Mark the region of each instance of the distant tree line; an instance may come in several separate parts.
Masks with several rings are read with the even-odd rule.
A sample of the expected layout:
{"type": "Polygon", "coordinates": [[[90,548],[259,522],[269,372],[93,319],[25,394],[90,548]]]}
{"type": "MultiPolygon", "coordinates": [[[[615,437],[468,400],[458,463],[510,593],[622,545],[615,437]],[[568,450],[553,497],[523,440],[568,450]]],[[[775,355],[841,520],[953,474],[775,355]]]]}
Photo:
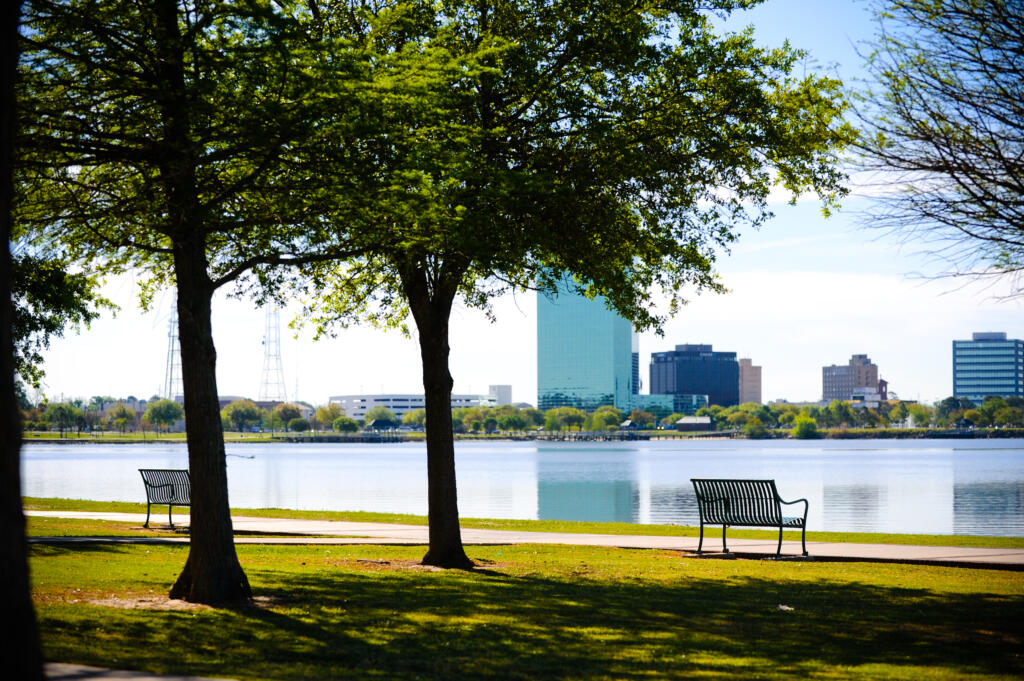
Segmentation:
{"type": "MultiPolygon", "coordinates": [[[[773,429],[793,429],[794,437],[816,437],[818,428],[948,427],[1024,427],[1024,398],[989,396],[979,406],[965,398],[949,397],[931,406],[914,402],[886,401],[875,407],[863,407],[847,401],[834,400],[827,405],[764,404],[748,403],[726,407],[713,405],[699,409],[695,415],[711,417],[715,431],[740,431],[750,438],[768,437],[773,429]]],[[[451,410],[454,434],[498,434],[540,429],[550,431],[614,431],[626,426],[637,429],[672,429],[685,414],[655,408],[626,412],[608,404],[589,411],[573,407],[558,407],[543,411],[535,408],[504,405],[464,407],[451,410]]],[[[398,416],[385,406],[372,407],[362,419],[350,418],[338,404],[318,406],[283,403],[264,410],[250,400],[236,400],[220,411],[224,430],[239,432],[324,432],[355,433],[363,429],[382,430],[402,429],[422,430],[426,423],[425,409],[415,409],[398,416]]],[[[108,431],[124,433],[137,430],[166,431],[185,417],[180,403],[152,397],[141,417],[124,402],[95,396],[87,403],[80,399],[57,403],[46,403],[22,410],[25,431],[57,431],[63,436],[73,433],[108,431]]]]}
{"type": "MultiPolygon", "coordinates": [[[[124,433],[137,430],[159,432],[168,432],[173,425],[184,419],[184,409],[177,401],[153,397],[146,404],[146,408],[141,414],[123,401],[117,401],[112,398],[94,397],[87,403],[80,399],[54,403],[44,402],[35,406],[23,406],[21,414],[24,431],[58,431],[61,437],[71,433],[77,434],[108,431],[124,433]]],[[[128,398],[131,403],[135,398],[128,398]]]]}

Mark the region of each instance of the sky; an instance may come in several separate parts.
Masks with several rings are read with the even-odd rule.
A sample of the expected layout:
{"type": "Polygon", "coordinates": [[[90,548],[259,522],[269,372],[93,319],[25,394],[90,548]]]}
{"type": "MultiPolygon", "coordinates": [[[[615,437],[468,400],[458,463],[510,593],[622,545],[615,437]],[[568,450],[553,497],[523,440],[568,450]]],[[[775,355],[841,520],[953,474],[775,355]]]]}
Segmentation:
{"type": "MultiPolygon", "coordinates": [[[[646,387],[649,355],[685,343],[711,343],[716,350],[733,351],[762,367],[763,400],[815,401],[821,398],[821,366],[846,363],[852,354],[868,354],[898,398],[934,402],[952,393],[951,341],[982,331],[1004,331],[1011,339],[1024,337],[1022,302],[999,300],[1000,287],[934,277],[940,270],[922,244],[908,244],[864,226],[871,197],[855,187],[839,213],[825,219],[816,201],[802,199],[793,207],[781,200],[771,205],[776,216],[759,230],[742,232],[738,243],[718,260],[718,270],[729,293],[697,296],[666,324],[662,338],[650,332],[640,336],[641,377],[646,387]]],[[[151,312],[138,311],[135,279],[127,274],[108,282],[104,293],[122,307],[115,317],[107,313],[88,328],[53,341],[45,357],[44,394],[53,400],[100,395],[146,398],[161,392],[165,374],[171,294],[159,296],[151,312]]],[[[361,326],[337,331],[337,336],[314,342],[310,331],[287,328],[298,309],[282,309],[281,352],[288,399],[324,404],[331,395],[362,393],[422,393],[418,345],[414,338],[361,326]]],[[[456,393],[486,393],[490,384],[512,384],[514,402],[536,403],[536,307],[533,293],[519,293],[496,300],[494,324],[478,311],[456,307],[451,327],[451,367],[456,393]]],[[[785,40],[812,53],[805,68],[835,72],[847,82],[861,75],[858,48],[875,30],[865,3],[846,0],[769,0],[764,5],[732,18],[730,28],[753,25],[759,42],[775,46],[785,40]]],[[[218,386],[221,394],[257,398],[262,377],[265,312],[249,302],[221,295],[214,301],[214,333],[218,356],[218,386]]]]}

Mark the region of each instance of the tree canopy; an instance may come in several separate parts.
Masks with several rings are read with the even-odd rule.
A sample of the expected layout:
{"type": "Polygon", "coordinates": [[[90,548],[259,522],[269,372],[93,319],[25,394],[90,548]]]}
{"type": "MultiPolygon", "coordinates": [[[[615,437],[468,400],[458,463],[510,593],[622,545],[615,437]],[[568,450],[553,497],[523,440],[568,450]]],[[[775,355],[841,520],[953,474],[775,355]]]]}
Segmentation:
{"type": "Polygon", "coordinates": [[[222,419],[226,420],[234,430],[240,432],[257,425],[261,422],[263,414],[257,405],[250,400],[237,400],[225,406],[221,413],[222,419]]]}
{"type": "MultiPolygon", "coordinates": [[[[18,217],[39,239],[58,237],[73,257],[106,269],[138,268],[150,274],[149,287],[176,285],[194,505],[190,557],[171,594],[207,602],[247,599],[251,590],[233,552],[210,315],[211,293],[223,285],[263,286],[256,295],[284,295],[275,288],[290,277],[326,326],[364,321],[399,327],[411,315],[420,345],[427,416],[429,547],[424,562],[451,567],[468,566],[459,535],[450,403],[448,321],[455,301],[486,310],[491,297],[508,289],[535,288],[552,294],[563,279],[576,291],[603,298],[638,328],[655,328],[694,292],[723,290],[714,263],[745,227],[758,226],[769,216],[768,194],[776,186],[817,194],[827,210],[843,194],[835,157],[850,133],[842,121],[845,102],[835,79],[793,73],[803,54],[795,49],[757,47],[751,33],[716,35],[706,8],[687,1],[523,0],[309,4],[212,0],[34,0],[27,15],[22,80],[26,103],[18,217]],[[283,264],[308,266],[299,277],[279,268],[283,264]],[[659,292],[669,299],[665,310],[651,304],[659,292]]],[[[749,0],[714,0],[707,5],[722,16],[753,3],[749,0]]]]}
{"type": "Polygon", "coordinates": [[[907,239],[922,241],[943,264],[944,272],[953,275],[1011,276],[1013,296],[1023,292],[1019,275],[1024,269],[1024,58],[1024,4],[1014,0],[878,0],[878,32],[867,66],[874,82],[864,95],[860,116],[865,129],[859,145],[865,167],[878,173],[878,182],[885,187],[869,215],[870,223],[907,239]]]}
{"type": "MultiPolygon", "coordinates": [[[[841,119],[846,105],[834,78],[792,74],[804,54],[788,47],[758,48],[751,32],[716,36],[708,13],[687,1],[618,3],[608,0],[497,1],[484,3],[449,1],[418,4],[406,17],[408,30],[394,37],[393,53],[410,59],[390,64],[404,73],[401,80],[382,67],[375,82],[391,84],[391,100],[378,99],[377,120],[397,122],[396,129],[366,146],[373,179],[360,186],[368,212],[352,219],[352,177],[326,169],[318,184],[326,188],[319,209],[333,207],[337,239],[366,249],[363,257],[312,275],[318,290],[307,299],[323,328],[365,320],[398,327],[411,315],[420,345],[427,414],[430,543],[425,563],[448,566],[468,565],[459,539],[450,404],[448,321],[455,301],[487,310],[491,297],[509,289],[535,288],[552,294],[564,277],[573,291],[600,296],[638,328],[658,327],[690,295],[701,290],[722,291],[713,263],[745,226],[759,226],[768,216],[768,193],[779,184],[794,193],[815,192],[829,208],[843,194],[835,157],[851,134],[841,119]],[[658,292],[668,297],[668,307],[659,311],[651,302],[658,292]],[[395,82],[417,90],[400,98],[395,82]]],[[[348,151],[341,141],[326,125],[320,132],[328,154],[348,151]]],[[[751,2],[716,0],[709,6],[722,16],[751,2]]]]}
{"type": "Polygon", "coordinates": [[[160,399],[149,403],[143,417],[147,421],[155,426],[162,426],[165,430],[184,417],[185,413],[182,407],[177,401],[168,399],[160,399]]]}
{"type": "MultiPolygon", "coordinates": [[[[32,0],[26,7],[19,78],[20,132],[17,147],[15,221],[36,244],[59,243],[67,256],[93,272],[128,270],[146,273],[144,303],[158,287],[176,287],[189,460],[193,483],[189,558],[170,594],[194,601],[210,603],[247,601],[252,593],[233,547],[211,321],[211,295],[222,286],[246,283],[246,274],[303,259],[305,236],[316,224],[306,223],[291,197],[300,195],[309,181],[288,155],[312,140],[320,109],[349,110],[339,96],[309,97],[332,83],[346,83],[348,64],[336,50],[328,79],[313,36],[299,19],[306,16],[295,3],[266,0],[32,0]]],[[[313,257],[334,257],[321,246],[313,257]]]]}

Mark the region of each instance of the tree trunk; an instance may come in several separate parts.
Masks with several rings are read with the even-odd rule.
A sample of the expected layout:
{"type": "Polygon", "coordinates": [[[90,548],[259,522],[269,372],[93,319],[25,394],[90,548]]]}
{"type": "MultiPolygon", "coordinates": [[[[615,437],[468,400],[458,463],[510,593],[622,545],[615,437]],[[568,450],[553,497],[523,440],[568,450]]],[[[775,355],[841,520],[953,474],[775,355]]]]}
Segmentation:
{"type": "Polygon", "coordinates": [[[191,481],[191,506],[190,551],[185,567],[170,591],[170,597],[208,604],[238,603],[251,601],[251,588],[235,552],[228,494],[226,463],[215,370],[216,356],[212,335],[211,304],[213,289],[208,278],[205,254],[201,242],[184,244],[175,248],[175,265],[180,346],[186,430],[191,481]]]}
{"type": "Polygon", "coordinates": [[[429,547],[422,564],[447,568],[468,569],[475,565],[466,555],[462,544],[458,510],[451,408],[451,394],[453,382],[449,369],[449,349],[448,336],[450,312],[457,287],[431,286],[423,266],[412,266],[403,273],[403,287],[417,326],[421,353],[425,402],[428,475],[428,501],[429,547]]]}
{"type": "Polygon", "coordinates": [[[12,172],[15,117],[14,85],[18,55],[18,31],[21,3],[12,1],[4,5],[2,33],[2,94],[3,100],[0,130],[0,234],[3,250],[0,254],[0,434],[2,452],[0,462],[0,659],[5,677],[16,679],[43,680],[43,671],[39,635],[31,594],[26,546],[25,521],[21,500],[20,461],[21,426],[14,386],[14,359],[11,333],[13,311],[11,299],[12,271],[9,249],[12,226],[11,212],[13,196],[12,172]]]}
{"type": "Polygon", "coordinates": [[[226,461],[215,371],[216,357],[212,334],[211,304],[214,286],[210,278],[206,252],[205,211],[197,194],[196,170],[199,162],[191,129],[194,109],[186,83],[187,38],[182,35],[177,0],[158,0],[154,4],[154,39],[159,60],[155,76],[163,86],[159,103],[164,126],[160,175],[167,206],[167,234],[172,242],[176,288],[185,418],[191,482],[190,552],[183,570],[171,589],[169,597],[207,604],[238,603],[251,600],[251,588],[235,552],[228,498],[226,461]]]}

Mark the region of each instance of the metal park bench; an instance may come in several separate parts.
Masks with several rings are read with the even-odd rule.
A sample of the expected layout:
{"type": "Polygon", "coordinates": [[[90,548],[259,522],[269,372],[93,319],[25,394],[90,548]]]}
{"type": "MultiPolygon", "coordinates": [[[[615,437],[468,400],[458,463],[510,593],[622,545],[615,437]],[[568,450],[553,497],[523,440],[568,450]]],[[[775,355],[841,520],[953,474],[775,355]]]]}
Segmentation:
{"type": "Polygon", "coordinates": [[[168,504],[169,525],[173,528],[171,513],[173,505],[184,506],[190,506],[190,476],[188,470],[178,469],[138,469],[144,482],[147,499],[147,517],[144,527],[149,527],[150,510],[151,504],[168,504]]]}
{"type": "Polygon", "coordinates": [[[762,527],[777,527],[779,531],[779,541],[776,556],[781,554],[783,529],[801,529],[802,555],[807,556],[806,543],[806,519],[808,508],[808,500],[783,501],[778,494],[774,480],[706,479],[691,479],[695,489],[701,526],[698,553],[701,556],[705,525],[722,525],[723,553],[729,553],[726,543],[726,527],[731,526],[762,527]],[[804,503],[803,516],[783,516],[782,505],[790,505],[804,503]]]}

